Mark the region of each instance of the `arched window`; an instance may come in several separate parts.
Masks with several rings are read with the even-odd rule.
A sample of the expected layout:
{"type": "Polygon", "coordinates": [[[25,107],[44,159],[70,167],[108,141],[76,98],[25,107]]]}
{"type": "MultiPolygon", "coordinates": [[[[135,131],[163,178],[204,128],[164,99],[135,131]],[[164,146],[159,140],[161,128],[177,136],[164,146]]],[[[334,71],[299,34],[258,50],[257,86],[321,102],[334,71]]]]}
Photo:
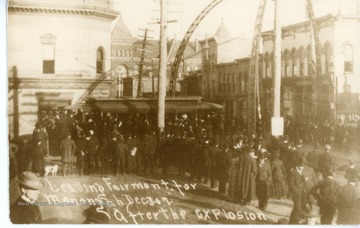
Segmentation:
{"type": "Polygon", "coordinates": [[[265,69],[265,78],[271,77],[272,76],[271,73],[271,61],[270,56],[268,52],[266,52],[264,57],[265,69]]]}
{"type": "Polygon", "coordinates": [[[353,72],[353,47],[349,44],[345,44],[344,47],[344,71],[347,72],[353,72]]]}
{"type": "Polygon", "coordinates": [[[243,90],[243,82],[242,75],[241,71],[238,75],[238,87],[240,92],[244,91],[243,90]]]}
{"type": "Polygon", "coordinates": [[[294,47],[291,51],[291,54],[290,58],[291,63],[289,67],[290,67],[290,75],[293,76],[298,76],[297,69],[298,69],[297,58],[298,60],[297,55],[297,51],[294,47]]]}
{"type": "Polygon", "coordinates": [[[220,94],[222,91],[222,76],[220,73],[219,78],[218,82],[219,80],[218,86],[220,94]]]}
{"type": "Polygon", "coordinates": [[[307,76],[311,76],[313,75],[313,71],[315,67],[314,62],[315,60],[312,59],[312,54],[310,44],[308,47],[307,45],[306,52],[306,56],[307,60],[305,64],[307,65],[307,76]]]}
{"type": "Polygon", "coordinates": [[[235,92],[236,86],[236,82],[235,73],[233,73],[232,76],[232,91],[235,92]]]}
{"type": "Polygon", "coordinates": [[[244,74],[244,83],[245,81],[244,86],[244,91],[247,92],[248,90],[248,76],[249,78],[247,70],[244,74]]]}
{"type": "Polygon", "coordinates": [[[224,78],[225,82],[224,81],[225,85],[225,92],[229,92],[230,91],[229,87],[230,89],[229,85],[230,79],[230,74],[229,72],[226,76],[226,78],[224,78]]]}
{"type": "Polygon", "coordinates": [[[96,72],[97,74],[101,74],[104,73],[104,51],[102,47],[100,47],[97,49],[97,53],[96,68],[96,72]]]}
{"type": "Polygon", "coordinates": [[[210,81],[212,82],[211,85],[211,86],[213,93],[211,94],[216,94],[215,84],[215,80],[210,81]]]}
{"type": "Polygon", "coordinates": [[[291,57],[290,53],[288,49],[285,49],[284,53],[285,69],[284,68],[285,72],[285,77],[291,76],[291,66],[292,64],[291,57]]]}
{"type": "Polygon", "coordinates": [[[306,71],[305,72],[305,67],[306,59],[307,59],[305,55],[305,50],[303,46],[301,46],[298,51],[299,67],[299,76],[304,76],[306,71]]]}

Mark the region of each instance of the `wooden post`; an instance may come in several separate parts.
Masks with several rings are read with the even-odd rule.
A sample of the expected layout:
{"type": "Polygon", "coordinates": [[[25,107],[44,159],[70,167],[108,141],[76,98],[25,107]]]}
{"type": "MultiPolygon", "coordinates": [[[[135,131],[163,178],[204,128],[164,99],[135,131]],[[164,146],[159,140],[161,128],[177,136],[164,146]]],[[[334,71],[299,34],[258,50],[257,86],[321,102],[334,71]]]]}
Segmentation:
{"type": "Polygon", "coordinates": [[[160,14],[161,12],[160,25],[160,65],[159,69],[158,92],[158,125],[160,135],[164,130],[165,124],[164,118],[165,120],[165,107],[166,85],[166,78],[167,56],[167,4],[166,0],[161,0],[161,7],[160,14]]]}
{"type": "Polygon", "coordinates": [[[278,136],[283,135],[284,129],[284,120],[281,116],[281,59],[281,48],[282,30],[281,26],[279,13],[279,9],[281,5],[280,0],[275,0],[275,4],[274,27],[274,68],[273,87],[274,94],[273,95],[273,115],[271,124],[272,132],[272,136],[278,136]]]}

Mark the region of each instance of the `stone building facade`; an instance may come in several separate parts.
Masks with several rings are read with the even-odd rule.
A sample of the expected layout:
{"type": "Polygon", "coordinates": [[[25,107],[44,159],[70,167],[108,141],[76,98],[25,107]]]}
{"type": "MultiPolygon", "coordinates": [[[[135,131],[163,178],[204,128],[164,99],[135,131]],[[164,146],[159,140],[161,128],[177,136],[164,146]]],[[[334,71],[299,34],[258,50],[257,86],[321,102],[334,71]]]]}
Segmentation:
{"type": "Polygon", "coordinates": [[[114,10],[112,1],[90,0],[8,0],[8,77],[9,81],[8,104],[9,133],[14,136],[32,133],[35,124],[42,115],[49,111],[61,109],[70,104],[76,103],[87,91],[90,86],[102,75],[106,74],[106,79],[95,88],[90,95],[97,97],[109,96],[111,80],[111,31],[111,24],[120,12],[114,10]]]}

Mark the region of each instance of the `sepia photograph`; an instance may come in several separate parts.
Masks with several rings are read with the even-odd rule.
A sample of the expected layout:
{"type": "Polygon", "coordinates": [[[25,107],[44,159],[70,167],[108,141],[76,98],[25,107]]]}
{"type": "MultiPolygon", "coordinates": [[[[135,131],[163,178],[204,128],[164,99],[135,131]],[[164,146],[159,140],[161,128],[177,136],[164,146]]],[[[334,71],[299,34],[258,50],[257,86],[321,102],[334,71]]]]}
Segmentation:
{"type": "Polygon", "coordinates": [[[8,213],[4,216],[9,224],[141,224],[280,225],[360,225],[360,0],[5,0],[5,38],[4,81],[6,118],[3,131],[6,148],[5,181],[8,213]]]}

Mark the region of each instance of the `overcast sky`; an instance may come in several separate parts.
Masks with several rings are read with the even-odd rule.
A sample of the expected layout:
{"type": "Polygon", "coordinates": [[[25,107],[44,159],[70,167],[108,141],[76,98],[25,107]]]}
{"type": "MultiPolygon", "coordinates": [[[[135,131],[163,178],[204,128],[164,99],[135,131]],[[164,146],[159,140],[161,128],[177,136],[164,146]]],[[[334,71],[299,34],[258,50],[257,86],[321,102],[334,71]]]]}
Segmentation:
{"type": "MultiPolygon", "coordinates": [[[[206,16],[193,34],[192,39],[204,39],[206,33],[210,38],[215,32],[223,19],[232,35],[236,37],[240,36],[251,37],[253,32],[257,10],[260,0],[224,0],[219,4],[206,16]]],[[[152,34],[153,38],[158,38],[159,30],[159,24],[147,24],[159,17],[160,0],[114,0],[114,5],[116,10],[120,11],[123,19],[134,37],[143,34],[137,29],[147,27],[154,30],[152,34]]],[[[168,5],[169,11],[176,11],[174,12],[169,12],[168,19],[177,19],[178,22],[169,24],[168,35],[172,39],[175,35],[177,39],[181,40],[188,28],[194,20],[200,13],[212,0],[168,0],[168,5]]],[[[340,10],[347,13],[355,14],[356,10],[356,4],[359,4],[360,0],[313,0],[315,15],[320,16],[330,13],[335,13],[340,10]]],[[[283,25],[287,25],[305,20],[305,0],[280,0],[282,4],[280,16],[283,25]]],[[[267,6],[266,6],[263,30],[268,30],[273,28],[274,4],[274,0],[267,0],[267,6]]]]}

